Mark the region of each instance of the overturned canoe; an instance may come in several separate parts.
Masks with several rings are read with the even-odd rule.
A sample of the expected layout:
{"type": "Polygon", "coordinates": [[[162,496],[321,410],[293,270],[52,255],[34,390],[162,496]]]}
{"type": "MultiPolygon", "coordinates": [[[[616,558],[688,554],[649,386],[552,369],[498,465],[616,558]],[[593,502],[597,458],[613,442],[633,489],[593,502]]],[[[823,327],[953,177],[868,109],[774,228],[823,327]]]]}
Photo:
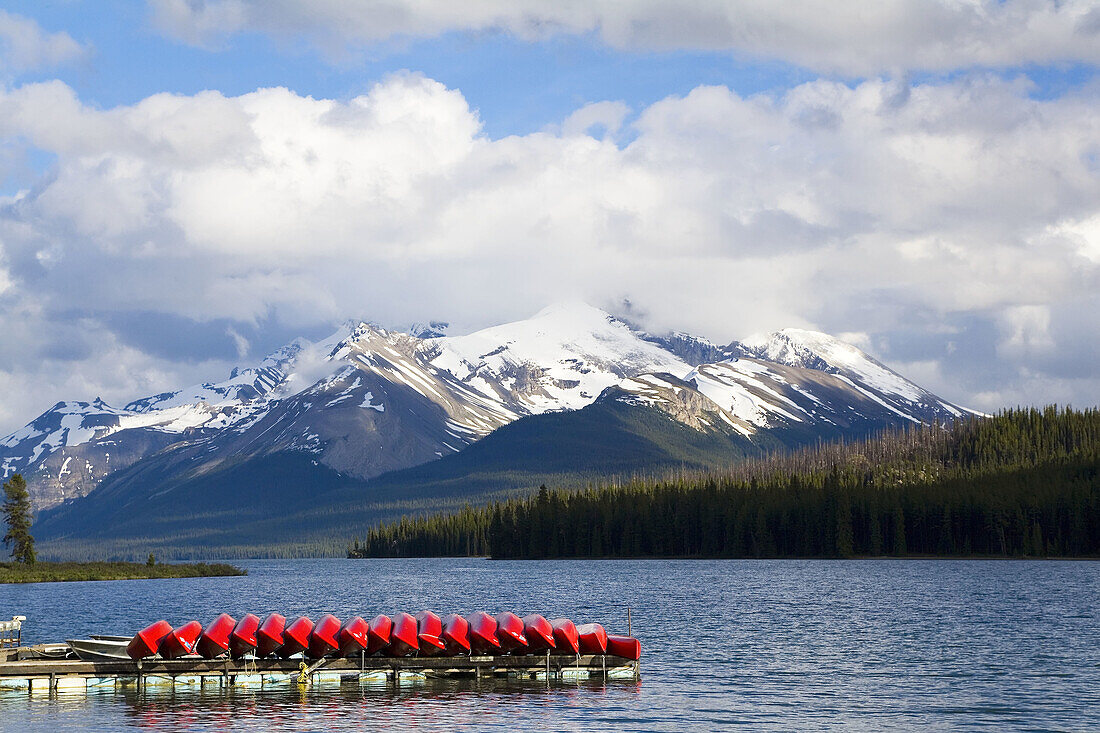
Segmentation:
{"type": "Polygon", "coordinates": [[[546,618],[538,614],[529,614],[521,619],[524,625],[524,635],[527,641],[529,651],[539,651],[556,648],[553,626],[546,618]]]}
{"type": "Polygon", "coordinates": [[[492,654],[498,652],[501,645],[496,635],[497,627],[497,622],[492,616],[480,611],[467,616],[469,638],[472,654],[492,654]]]}
{"type": "Polygon", "coordinates": [[[443,652],[445,648],[445,643],[442,638],[443,628],[440,616],[430,611],[425,610],[416,614],[418,646],[420,655],[427,656],[434,656],[443,652]]]}
{"type": "Polygon", "coordinates": [[[277,654],[284,659],[298,653],[304,652],[308,647],[312,630],[314,625],[312,620],[306,616],[300,616],[285,626],[283,634],[283,646],[277,650],[277,654]]]}
{"type": "Polygon", "coordinates": [[[469,634],[469,624],[465,618],[457,614],[450,614],[442,619],[443,630],[441,637],[445,645],[442,655],[453,656],[470,653],[471,649],[469,634]]]}
{"type": "Polygon", "coordinates": [[[412,615],[402,612],[393,617],[393,623],[390,643],[386,650],[388,656],[398,657],[407,656],[419,650],[417,621],[412,615]]]}
{"type": "Polygon", "coordinates": [[[193,620],[174,629],[162,639],[158,652],[160,656],[166,659],[174,659],[195,653],[195,648],[203,629],[198,621],[193,620]]]}
{"type": "Polygon", "coordinates": [[[580,654],[605,654],[607,649],[607,634],[603,626],[597,623],[590,623],[577,626],[577,630],[580,654]]]}
{"type": "Polygon", "coordinates": [[[383,614],[379,614],[369,622],[369,633],[366,654],[370,655],[385,649],[391,643],[393,622],[389,617],[383,614]]]}
{"type": "Polygon", "coordinates": [[[579,640],[576,626],[573,621],[567,618],[558,618],[550,622],[552,628],[556,646],[556,651],[564,653],[579,653],[579,640]]]}
{"type": "Polygon", "coordinates": [[[261,619],[255,614],[248,613],[241,620],[237,622],[230,634],[229,641],[229,647],[230,655],[233,659],[237,659],[249,653],[256,653],[258,644],[257,633],[261,619]]]}
{"type": "Polygon", "coordinates": [[[203,657],[209,659],[228,653],[230,642],[230,635],[236,624],[235,619],[223,612],[203,630],[195,650],[203,657]]]}
{"type": "Polygon", "coordinates": [[[345,621],[341,626],[336,637],[338,648],[338,656],[354,656],[366,651],[369,641],[369,624],[360,616],[355,616],[345,621]]]}
{"type": "Polygon", "coordinates": [[[256,656],[265,657],[277,652],[283,645],[286,620],[283,615],[276,613],[271,613],[264,620],[256,632],[257,643],[256,656]]]}
{"type": "Polygon", "coordinates": [[[331,614],[325,614],[313,627],[308,640],[307,654],[310,658],[317,659],[330,655],[336,652],[338,648],[337,636],[341,627],[341,621],[331,614]]]}
{"type": "Polygon", "coordinates": [[[159,620],[138,632],[128,644],[126,650],[129,657],[136,660],[155,655],[163,639],[172,632],[172,627],[166,620],[159,620]]]}
{"type": "Polygon", "coordinates": [[[512,652],[521,653],[529,647],[524,632],[524,623],[516,614],[509,612],[503,612],[496,616],[497,625],[496,636],[500,643],[502,652],[512,652]]]}
{"type": "Polygon", "coordinates": [[[641,646],[639,640],[633,637],[628,636],[608,635],[606,650],[608,654],[617,656],[632,660],[639,660],[641,646]]]}

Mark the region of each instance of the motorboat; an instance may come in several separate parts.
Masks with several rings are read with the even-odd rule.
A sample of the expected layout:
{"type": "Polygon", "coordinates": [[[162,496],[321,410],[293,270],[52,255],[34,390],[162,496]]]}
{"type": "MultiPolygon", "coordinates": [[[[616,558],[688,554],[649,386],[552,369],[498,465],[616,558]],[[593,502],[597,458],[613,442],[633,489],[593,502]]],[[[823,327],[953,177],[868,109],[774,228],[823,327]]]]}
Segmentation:
{"type": "Polygon", "coordinates": [[[284,659],[307,650],[314,625],[312,620],[306,616],[299,616],[285,626],[283,633],[283,645],[276,651],[277,655],[284,659]]]}
{"type": "Polygon", "coordinates": [[[472,654],[493,654],[499,652],[501,645],[496,635],[497,627],[497,620],[484,612],[479,611],[465,617],[468,623],[469,638],[472,654]]]}
{"type": "Polygon", "coordinates": [[[418,631],[418,625],[416,619],[410,614],[403,612],[394,616],[390,643],[386,650],[387,656],[398,657],[408,656],[419,650],[418,631]]]}
{"type": "Polygon", "coordinates": [[[192,620],[174,629],[163,638],[158,649],[159,655],[165,659],[174,659],[195,653],[197,643],[203,630],[201,625],[197,620],[192,620]]]}
{"type": "Polygon", "coordinates": [[[579,653],[579,642],[577,628],[573,621],[567,618],[559,618],[550,621],[554,636],[557,651],[561,653],[571,653],[575,654],[579,653]]]}
{"type": "Polygon", "coordinates": [[[441,637],[445,645],[443,652],[443,656],[455,656],[463,654],[469,654],[471,650],[468,621],[459,614],[449,614],[442,619],[443,632],[441,637]]]}
{"type": "Polygon", "coordinates": [[[441,654],[445,649],[446,644],[442,638],[443,628],[440,616],[430,611],[424,610],[415,615],[417,623],[417,633],[419,653],[422,656],[435,656],[441,654]]]}
{"type": "Polygon", "coordinates": [[[92,635],[89,639],[81,639],[67,640],[68,647],[83,661],[108,661],[131,660],[127,650],[131,637],[98,638],[92,635]]]}
{"type": "Polygon", "coordinates": [[[578,637],[580,654],[605,654],[607,650],[607,634],[603,626],[597,623],[590,623],[580,625],[576,627],[578,637]]]}
{"type": "Polygon", "coordinates": [[[249,653],[256,653],[258,644],[257,633],[260,623],[260,619],[256,614],[248,613],[241,620],[237,622],[230,634],[229,643],[230,657],[237,659],[249,653]]]}
{"type": "Polygon", "coordinates": [[[524,635],[527,641],[529,651],[541,651],[555,648],[556,644],[553,627],[546,618],[538,614],[529,614],[521,619],[524,625],[524,635]]]}
{"type": "Polygon", "coordinates": [[[641,647],[639,640],[633,637],[628,636],[608,635],[606,650],[608,654],[617,656],[632,660],[639,660],[641,647]]]}
{"type": "Polygon", "coordinates": [[[333,614],[326,614],[320,618],[318,622],[313,627],[308,641],[307,654],[310,658],[319,659],[332,654],[338,650],[337,635],[341,628],[341,622],[333,614]]]}
{"type": "Polygon", "coordinates": [[[338,632],[336,638],[339,656],[352,656],[365,652],[369,644],[370,636],[370,626],[361,616],[354,616],[343,623],[338,632]]]}
{"type": "Polygon", "coordinates": [[[256,632],[257,644],[256,657],[266,657],[276,652],[283,646],[286,620],[283,615],[276,613],[270,613],[259,626],[256,632]]]}
{"type": "Polygon", "coordinates": [[[236,620],[226,613],[222,613],[203,630],[195,650],[203,657],[209,659],[228,653],[231,633],[236,624],[236,620]]]}
{"type": "Polygon", "coordinates": [[[366,650],[367,655],[371,655],[384,649],[390,645],[392,637],[393,622],[390,617],[380,613],[369,622],[369,631],[368,642],[366,650]]]}
{"type": "Polygon", "coordinates": [[[135,660],[155,655],[165,637],[172,632],[172,627],[166,620],[159,620],[138,632],[128,643],[126,648],[128,656],[135,660]]]}

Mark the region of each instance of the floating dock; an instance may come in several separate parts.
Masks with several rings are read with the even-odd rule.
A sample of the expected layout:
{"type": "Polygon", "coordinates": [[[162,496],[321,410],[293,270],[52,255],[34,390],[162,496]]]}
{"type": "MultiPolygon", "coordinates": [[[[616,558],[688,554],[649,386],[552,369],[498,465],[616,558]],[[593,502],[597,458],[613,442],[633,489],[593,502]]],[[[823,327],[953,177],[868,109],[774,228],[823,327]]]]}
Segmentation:
{"type": "Polygon", "coordinates": [[[264,658],[220,659],[183,658],[174,660],[146,659],[139,663],[125,660],[93,662],[71,659],[42,658],[36,650],[24,647],[17,650],[6,650],[0,658],[0,690],[35,692],[75,691],[117,688],[143,689],[156,686],[216,687],[221,688],[299,685],[306,686],[402,684],[444,678],[490,678],[507,677],[523,679],[567,680],[640,678],[640,662],[611,655],[566,655],[562,654],[435,657],[377,657],[326,658],[321,660],[264,658]]]}

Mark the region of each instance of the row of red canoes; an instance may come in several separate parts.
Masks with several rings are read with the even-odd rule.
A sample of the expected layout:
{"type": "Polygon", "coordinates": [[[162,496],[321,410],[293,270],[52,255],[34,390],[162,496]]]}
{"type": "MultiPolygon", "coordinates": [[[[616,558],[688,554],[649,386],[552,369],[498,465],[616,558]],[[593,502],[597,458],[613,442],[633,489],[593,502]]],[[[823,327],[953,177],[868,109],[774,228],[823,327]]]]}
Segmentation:
{"type": "Polygon", "coordinates": [[[382,655],[396,657],[415,655],[440,656],[543,653],[586,654],[609,654],[634,660],[640,659],[640,642],[634,637],[609,635],[599,623],[576,625],[566,617],[549,621],[538,613],[522,617],[507,612],[491,616],[481,611],[467,616],[452,614],[441,617],[429,610],[413,615],[404,612],[393,617],[379,615],[368,622],[358,615],[343,622],[327,613],[316,624],[304,615],[289,622],[279,613],[271,613],[264,619],[249,613],[238,621],[224,612],[204,628],[195,620],[174,628],[163,619],[138,632],[126,647],[132,660],[158,655],[168,660],[195,654],[207,659],[227,655],[235,659],[250,654],[260,658],[275,655],[286,658],[300,653],[315,659],[330,656],[382,655]]]}

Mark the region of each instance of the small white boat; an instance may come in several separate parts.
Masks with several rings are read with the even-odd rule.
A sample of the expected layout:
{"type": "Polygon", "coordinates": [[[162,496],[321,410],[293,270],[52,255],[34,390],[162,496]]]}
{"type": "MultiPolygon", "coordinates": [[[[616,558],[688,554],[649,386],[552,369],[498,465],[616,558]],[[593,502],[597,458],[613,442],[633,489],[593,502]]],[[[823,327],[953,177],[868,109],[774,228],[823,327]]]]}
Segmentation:
{"type": "Polygon", "coordinates": [[[131,637],[114,637],[98,635],[88,639],[66,640],[69,646],[79,659],[86,661],[116,661],[121,660],[132,661],[127,652],[127,646],[131,637]]]}

